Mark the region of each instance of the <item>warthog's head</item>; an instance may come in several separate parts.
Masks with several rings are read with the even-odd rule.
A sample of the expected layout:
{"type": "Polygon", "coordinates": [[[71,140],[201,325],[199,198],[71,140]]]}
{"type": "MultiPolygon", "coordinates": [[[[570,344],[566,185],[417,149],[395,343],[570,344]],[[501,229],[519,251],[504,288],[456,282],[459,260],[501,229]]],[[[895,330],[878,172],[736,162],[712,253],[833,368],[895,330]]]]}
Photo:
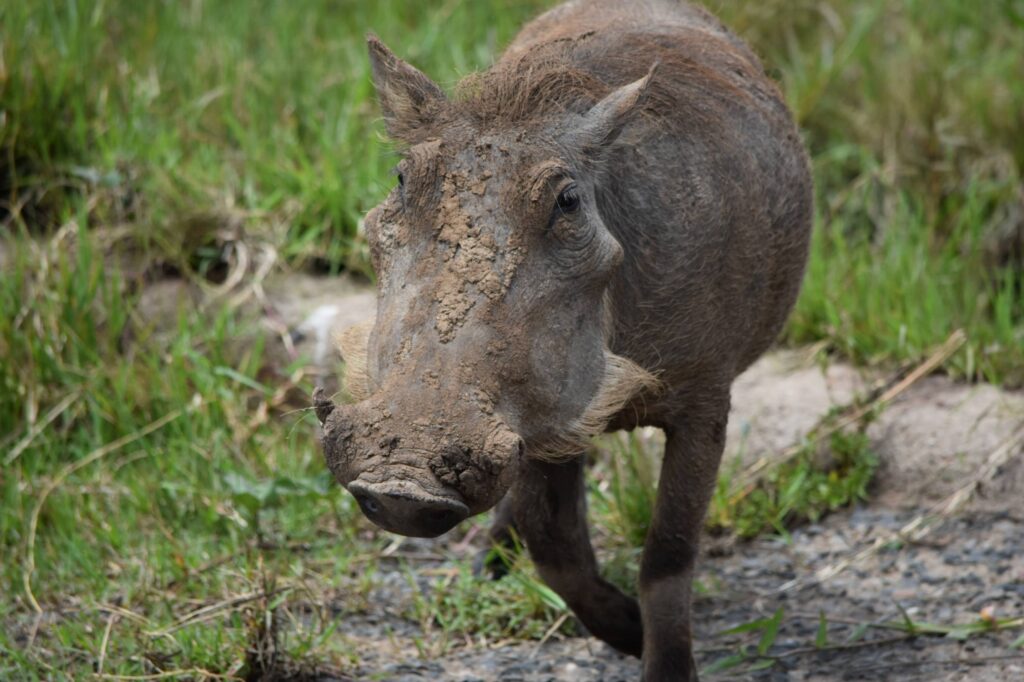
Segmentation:
{"type": "Polygon", "coordinates": [[[506,67],[463,83],[460,95],[450,101],[439,87],[373,38],[369,39],[373,76],[389,133],[407,146],[392,193],[366,216],[365,229],[379,283],[377,318],[349,331],[340,341],[348,367],[348,391],[361,402],[337,407],[320,392],[315,398],[327,463],[337,479],[355,496],[366,516],[384,529],[411,536],[437,536],[468,516],[490,509],[506,492],[521,458],[579,454],[584,439],[596,432],[642,388],[654,381],[640,367],[607,351],[606,288],[624,251],[602,222],[594,195],[605,154],[644,94],[649,77],[613,91],[578,74],[553,67],[531,78],[506,67]]]}

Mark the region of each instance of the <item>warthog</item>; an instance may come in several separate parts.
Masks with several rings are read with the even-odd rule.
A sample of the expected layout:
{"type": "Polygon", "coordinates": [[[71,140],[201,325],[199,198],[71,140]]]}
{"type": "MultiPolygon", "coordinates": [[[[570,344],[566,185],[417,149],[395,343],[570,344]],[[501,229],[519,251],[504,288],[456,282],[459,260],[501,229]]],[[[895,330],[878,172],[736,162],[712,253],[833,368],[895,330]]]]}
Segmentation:
{"type": "Polygon", "coordinates": [[[492,538],[506,538],[512,527],[522,537],[543,579],[560,594],[590,632],[625,653],[641,656],[647,681],[695,679],[690,622],[691,583],[702,524],[723,448],[732,379],[773,343],[797,295],[808,249],[813,196],[806,157],[790,114],[753,52],[705,10],[672,0],[576,0],[555,8],[529,23],[492,68],[461,80],[451,95],[370,36],[372,74],[388,133],[405,148],[394,190],[364,220],[379,287],[376,319],[345,334],[342,343],[354,405],[336,406],[320,391],[314,398],[328,466],[373,522],[390,532],[433,537],[500,502],[492,538]],[[582,454],[592,434],[641,425],[660,426],[667,436],[657,500],[640,567],[639,605],[600,577],[587,530],[582,454]]]}

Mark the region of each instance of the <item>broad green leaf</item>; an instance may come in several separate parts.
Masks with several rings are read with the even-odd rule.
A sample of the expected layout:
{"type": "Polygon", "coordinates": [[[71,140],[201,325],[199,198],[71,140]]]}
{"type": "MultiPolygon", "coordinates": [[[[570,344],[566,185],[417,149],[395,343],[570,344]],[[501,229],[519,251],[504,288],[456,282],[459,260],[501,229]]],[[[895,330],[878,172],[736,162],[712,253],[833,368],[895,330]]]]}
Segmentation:
{"type": "Polygon", "coordinates": [[[945,637],[959,641],[966,641],[972,633],[978,632],[976,628],[970,625],[965,625],[967,626],[956,627],[950,628],[945,637]]]}
{"type": "Polygon", "coordinates": [[[719,632],[714,636],[720,636],[762,630],[768,625],[771,619],[769,618],[760,618],[719,632]]]}
{"type": "Polygon", "coordinates": [[[718,659],[703,670],[702,674],[707,674],[724,671],[735,667],[746,661],[748,657],[745,652],[741,652],[718,659]]]}
{"type": "Polygon", "coordinates": [[[781,606],[768,621],[764,629],[759,643],[757,648],[758,652],[762,656],[766,654],[773,644],[775,640],[783,619],[784,610],[781,606]]]}

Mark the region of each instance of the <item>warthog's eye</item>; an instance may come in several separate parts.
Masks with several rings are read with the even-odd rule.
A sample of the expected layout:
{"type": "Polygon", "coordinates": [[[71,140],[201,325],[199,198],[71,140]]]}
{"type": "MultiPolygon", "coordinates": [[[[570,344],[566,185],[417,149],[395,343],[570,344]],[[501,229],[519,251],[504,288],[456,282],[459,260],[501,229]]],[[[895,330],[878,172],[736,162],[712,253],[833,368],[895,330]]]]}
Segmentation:
{"type": "Polygon", "coordinates": [[[391,173],[397,177],[397,188],[401,204],[404,209],[405,205],[405,181],[404,174],[398,166],[392,169],[391,173]]]}
{"type": "Polygon", "coordinates": [[[571,214],[577,212],[580,207],[580,198],[575,184],[571,184],[561,191],[556,200],[556,212],[565,215],[571,214]]]}

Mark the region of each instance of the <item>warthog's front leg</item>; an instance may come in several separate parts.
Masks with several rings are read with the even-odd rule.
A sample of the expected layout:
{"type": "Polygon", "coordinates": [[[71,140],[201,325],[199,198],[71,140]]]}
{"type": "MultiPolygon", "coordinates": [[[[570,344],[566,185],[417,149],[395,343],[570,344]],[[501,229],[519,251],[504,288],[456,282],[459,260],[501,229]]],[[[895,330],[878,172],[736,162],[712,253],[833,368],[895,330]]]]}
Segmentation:
{"type": "Polygon", "coordinates": [[[646,539],[640,574],[640,594],[644,631],[644,682],[697,681],[697,672],[692,653],[691,611],[691,588],[700,535],[707,506],[711,497],[724,444],[729,402],[728,388],[703,400],[692,400],[674,426],[666,429],[667,442],[653,519],[646,539]]]}
{"type": "Polygon", "coordinates": [[[505,558],[495,553],[495,548],[505,553],[512,553],[515,549],[515,536],[518,532],[514,525],[512,496],[508,493],[495,508],[493,515],[493,520],[487,536],[487,547],[479,551],[474,559],[473,568],[474,575],[479,576],[487,575],[491,578],[496,580],[506,576],[508,569],[505,558]]]}
{"type": "Polygon", "coordinates": [[[515,526],[523,538],[540,575],[564,600],[591,633],[619,650],[639,657],[643,641],[640,613],[637,602],[600,577],[586,522],[586,505],[583,481],[584,458],[580,456],[570,462],[555,464],[526,459],[512,492],[515,526]]]}

